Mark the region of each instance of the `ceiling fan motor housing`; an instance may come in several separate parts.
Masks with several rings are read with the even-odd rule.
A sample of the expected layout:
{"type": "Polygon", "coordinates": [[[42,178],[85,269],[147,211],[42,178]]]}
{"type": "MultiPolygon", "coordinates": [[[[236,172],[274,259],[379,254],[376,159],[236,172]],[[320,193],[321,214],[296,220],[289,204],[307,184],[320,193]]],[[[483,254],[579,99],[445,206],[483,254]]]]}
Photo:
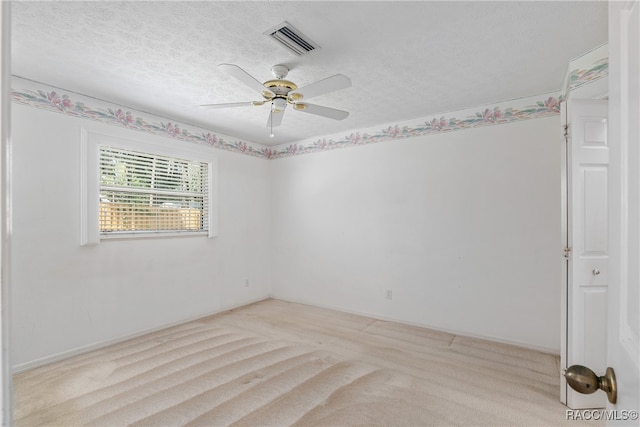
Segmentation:
{"type": "Polygon", "coordinates": [[[285,80],[270,80],[263,83],[264,86],[270,91],[277,96],[281,96],[286,97],[289,92],[297,89],[297,85],[291,81],[285,80]]]}

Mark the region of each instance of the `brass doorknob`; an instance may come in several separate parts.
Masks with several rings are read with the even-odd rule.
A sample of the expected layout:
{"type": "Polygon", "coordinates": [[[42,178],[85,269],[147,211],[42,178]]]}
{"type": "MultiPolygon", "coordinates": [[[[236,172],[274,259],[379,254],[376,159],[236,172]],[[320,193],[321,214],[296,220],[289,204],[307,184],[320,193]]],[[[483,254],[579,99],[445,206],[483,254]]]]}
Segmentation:
{"type": "Polygon", "coordinates": [[[617,384],[613,368],[608,367],[604,376],[599,377],[590,369],[581,365],[573,365],[566,369],[564,376],[571,388],[580,393],[585,394],[589,394],[593,393],[599,389],[604,390],[610,403],[615,404],[617,400],[617,384]]]}

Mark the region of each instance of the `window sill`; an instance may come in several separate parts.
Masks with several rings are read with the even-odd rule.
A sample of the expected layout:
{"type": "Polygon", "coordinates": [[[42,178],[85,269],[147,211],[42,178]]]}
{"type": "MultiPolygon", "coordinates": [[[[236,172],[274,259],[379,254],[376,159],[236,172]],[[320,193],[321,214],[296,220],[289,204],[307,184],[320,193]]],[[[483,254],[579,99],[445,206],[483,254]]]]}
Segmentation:
{"type": "Polygon", "coordinates": [[[197,237],[212,237],[208,231],[199,231],[197,232],[136,232],[132,233],[122,232],[116,232],[105,234],[101,234],[99,238],[100,241],[121,240],[144,239],[170,238],[197,237]]]}

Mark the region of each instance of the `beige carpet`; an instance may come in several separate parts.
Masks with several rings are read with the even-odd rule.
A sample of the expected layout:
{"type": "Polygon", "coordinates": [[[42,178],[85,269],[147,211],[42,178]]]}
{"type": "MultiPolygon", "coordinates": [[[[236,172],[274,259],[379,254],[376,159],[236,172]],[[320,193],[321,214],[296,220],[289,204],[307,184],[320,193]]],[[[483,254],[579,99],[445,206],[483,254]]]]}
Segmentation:
{"type": "Polygon", "coordinates": [[[324,426],[531,425],[582,425],[565,419],[565,407],[559,403],[559,358],[543,353],[319,308],[273,300],[258,303],[165,330],[15,375],[14,384],[15,424],[19,426],[184,426],[324,426]]]}

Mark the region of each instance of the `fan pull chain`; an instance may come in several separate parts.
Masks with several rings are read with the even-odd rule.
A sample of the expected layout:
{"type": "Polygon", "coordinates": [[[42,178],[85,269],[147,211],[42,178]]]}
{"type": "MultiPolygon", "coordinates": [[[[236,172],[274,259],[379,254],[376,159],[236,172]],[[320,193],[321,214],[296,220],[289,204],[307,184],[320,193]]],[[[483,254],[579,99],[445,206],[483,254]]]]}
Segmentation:
{"type": "Polygon", "coordinates": [[[272,138],[274,137],[273,130],[273,110],[274,106],[272,101],[271,105],[270,114],[270,132],[269,137],[272,138]]]}

